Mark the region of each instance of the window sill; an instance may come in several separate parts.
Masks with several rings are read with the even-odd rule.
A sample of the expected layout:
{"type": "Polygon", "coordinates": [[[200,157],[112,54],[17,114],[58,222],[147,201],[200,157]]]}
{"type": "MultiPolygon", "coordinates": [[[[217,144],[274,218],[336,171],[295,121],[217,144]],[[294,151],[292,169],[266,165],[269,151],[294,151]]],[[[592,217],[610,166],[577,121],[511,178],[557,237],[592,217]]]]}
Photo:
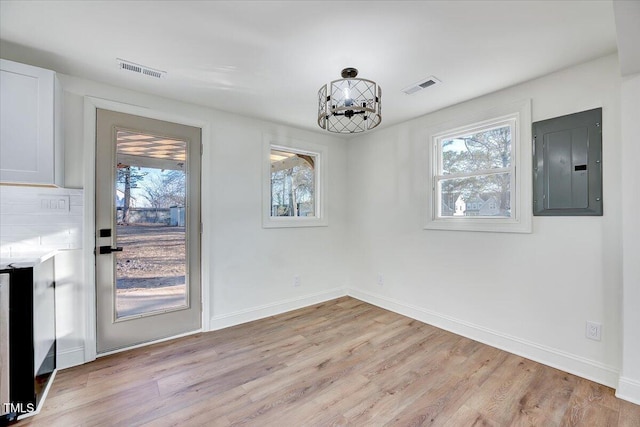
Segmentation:
{"type": "Polygon", "coordinates": [[[486,232],[521,233],[532,233],[531,220],[499,219],[484,218],[480,219],[457,219],[440,218],[434,220],[428,221],[423,229],[436,230],[461,231],[486,232]]]}
{"type": "Polygon", "coordinates": [[[263,228],[291,228],[314,227],[325,227],[329,225],[327,219],[312,217],[313,218],[299,217],[267,217],[263,219],[263,228]]]}

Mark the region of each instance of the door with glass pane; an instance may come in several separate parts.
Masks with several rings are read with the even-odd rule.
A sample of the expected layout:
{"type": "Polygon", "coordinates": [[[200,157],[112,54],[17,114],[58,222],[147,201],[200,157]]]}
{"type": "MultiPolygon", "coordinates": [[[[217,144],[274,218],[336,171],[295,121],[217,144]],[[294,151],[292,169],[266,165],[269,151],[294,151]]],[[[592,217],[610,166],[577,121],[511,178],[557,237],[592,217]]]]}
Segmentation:
{"type": "Polygon", "coordinates": [[[188,126],[110,111],[98,109],[96,135],[96,272],[97,353],[102,353],[200,329],[201,324],[200,241],[200,129],[188,126]]]}

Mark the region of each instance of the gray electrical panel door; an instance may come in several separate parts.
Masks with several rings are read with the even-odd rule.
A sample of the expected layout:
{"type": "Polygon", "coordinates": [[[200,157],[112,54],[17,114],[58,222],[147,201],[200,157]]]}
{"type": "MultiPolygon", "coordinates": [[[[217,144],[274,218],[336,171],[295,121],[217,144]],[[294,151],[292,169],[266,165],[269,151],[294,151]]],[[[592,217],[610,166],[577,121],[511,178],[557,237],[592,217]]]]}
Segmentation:
{"type": "Polygon", "coordinates": [[[602,108],[590,110],[533,123],[533,134],[534,138],[533,149],[533,214],[539,216],[601,216],[603,212],[602,191],[602,108]]]}

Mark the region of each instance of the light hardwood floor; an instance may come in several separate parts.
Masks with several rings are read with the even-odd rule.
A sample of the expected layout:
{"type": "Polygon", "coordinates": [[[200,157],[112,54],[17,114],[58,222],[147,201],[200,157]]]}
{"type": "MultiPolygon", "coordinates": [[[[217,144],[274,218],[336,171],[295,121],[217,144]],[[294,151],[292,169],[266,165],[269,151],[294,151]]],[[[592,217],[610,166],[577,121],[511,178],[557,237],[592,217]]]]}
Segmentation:
{"type": "Polygon", "coordinates": [[[16,424],[39,426],[135,426],[247,425],[256,426],[380,426],[384,425],[403,426],[436,425],[441,426],[640,426],[640,406],[615,398],[612,389],[387,311],[348,297],[262,320],[218,331],[194,335],[101,358],[91,363],[59,372],[41,414],[16,424]]]}

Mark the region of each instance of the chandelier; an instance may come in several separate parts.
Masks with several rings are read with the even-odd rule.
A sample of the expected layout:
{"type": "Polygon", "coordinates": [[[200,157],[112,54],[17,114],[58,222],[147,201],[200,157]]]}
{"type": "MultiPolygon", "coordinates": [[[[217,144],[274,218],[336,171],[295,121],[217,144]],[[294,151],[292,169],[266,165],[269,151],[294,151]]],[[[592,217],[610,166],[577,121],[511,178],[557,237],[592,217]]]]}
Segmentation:
{"type": "Polygon", "coordinates": [[[381,88],[373,81],[357,78],[358,70],[354,68],[346,68],[342,70],[342,79],[335,80],[328,84],[321,87],[318,93],[319,104],[318,109],[318,124],[321,128],[331,132],[340,133],[356,133],[372,129],[379,125],[381,121],[381,88]]]}

